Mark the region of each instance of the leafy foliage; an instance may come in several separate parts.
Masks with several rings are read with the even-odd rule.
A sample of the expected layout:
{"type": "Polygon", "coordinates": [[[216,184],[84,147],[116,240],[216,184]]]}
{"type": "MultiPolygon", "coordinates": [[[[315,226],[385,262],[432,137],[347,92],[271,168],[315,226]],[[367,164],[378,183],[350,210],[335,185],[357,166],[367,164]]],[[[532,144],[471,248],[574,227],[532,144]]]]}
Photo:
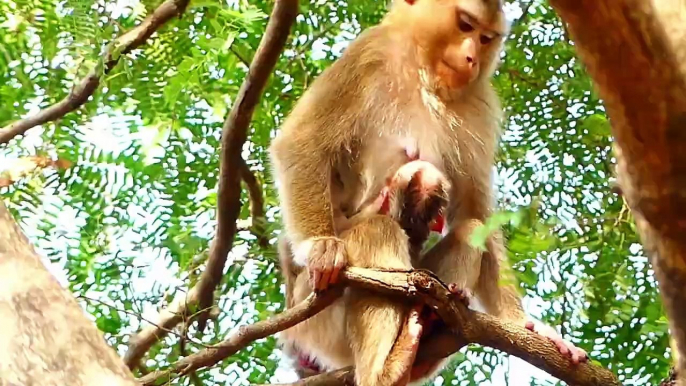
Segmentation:
{"type": "MultiPolygon", "coordinates": [[[[53,272],[74,292],[110,343],[123,354],[129,336],[179,291],[186,291],[196,280],[214,230],[220,129],[262,36],[273,1],[196,1],[192,2],[185,15],[159,31],[144,46],[127,55],[103,81],[101,88],[84,107],[0,149],[0,172],[21,157],[40,155],[71,162],[67,170],[48,168],[0,190],[35,245],[51,260],[53,272]]],[[[611,190],[613,160],[608,122],[602,106],[578,60],[563,25],[544,1],[511,4],[514,13],[523,8],[523,15],[516,20],[495,83],[508,115],[497,165],[501,210],[490,226],[503,226],[529,311],[552,325],[560,325],[564,335],[590,352],[593,359],[617,372],[625,385],[655,384],[667,375],[669,364],[667,327],[652,269],[640,246],[628,208],[611,190]]],[[[75,81],[95,66],[106,44],[149,14],[161,0],[97,1],[0,0],[0,126],[57,102],[69,92],[75,81]]],[[[270,230],[278,229],[279,211],[266,154],[270,138],[307,86],[362,29],[377,23],[385,11],[381,1],[301,2],[301,11],[287,48],[253,118],[244,156],[264,187],[270,230]]],[[[274,250],[260,248],[249,232],[239,232],[219,294],[220,315],[208,333],[198,337],[193,327],[165,339],[150,351],[145,364],[150,371],[161,367],[222,338],[237,326],[263,319],[283,309],[284,300],[274,250]]],[[[219,366],[172,384],[240,384],[285,381],[290,375],[273,338],[256,342],[219,366]]],[[[472,385],[487,379],[498,385],[509,371],[511,384],[522,384],[521,376],[530,374],[494,350],[473,347],[460,353],[438,381],[444,384],[472,385]]],[[[551,378],[533,371],[532,385],[555,384],[551,378]]],[[[250,218],[244,192],[241,219],[250,218]]]]}

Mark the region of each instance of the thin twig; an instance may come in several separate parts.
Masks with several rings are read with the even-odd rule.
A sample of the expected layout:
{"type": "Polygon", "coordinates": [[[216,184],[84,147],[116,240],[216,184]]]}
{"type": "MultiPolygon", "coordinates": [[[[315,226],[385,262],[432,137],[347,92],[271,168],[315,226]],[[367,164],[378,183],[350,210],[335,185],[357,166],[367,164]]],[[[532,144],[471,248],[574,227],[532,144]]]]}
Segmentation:
{"type": "Polygon", "coordinates": [[[247,187],[250,201],[251,223],[251,231],[258,239],[258,244],[263,248],[267,248],[269,245],[269,239],[266,234],[266,222],[264,196],[259,181],[247,164],[241,159],[242,162],[240,166],[241,170],[241,177],[247,187]]]}
{"type": "Polygon", "coordinates": [[[115,40],[102,57],[102,61],[83,78],[80,83],[74,85],[69,94],[59,102],[41,111],[34,115],[20,120],[0,129],[0,144],[5,144],[15,137],[23,134],[31,128],[60,118],[85,104],[98,87],[102,76],[108,74],[118,63],[121,56],[142,45],[148,38],[168,21],[184,12],[190,0],[167,0],[158,7],[139,25],[115,40]]]}
{"type": "Polygon", "coordinates": [[[165,331],[166,333],[174,335],[183,340],[189,340],[193,343],[204,347],[208,347],[210,346],[198,341],[194,340],[176,332],[172,330],[157,324],[137,313],[123,309],[117,307],[100,300],[82,294],[77,296],[78,297],[91,302],[95,302],[109,308],[136,318],[140,320],[150,324],[161,330],[165,331]]]}

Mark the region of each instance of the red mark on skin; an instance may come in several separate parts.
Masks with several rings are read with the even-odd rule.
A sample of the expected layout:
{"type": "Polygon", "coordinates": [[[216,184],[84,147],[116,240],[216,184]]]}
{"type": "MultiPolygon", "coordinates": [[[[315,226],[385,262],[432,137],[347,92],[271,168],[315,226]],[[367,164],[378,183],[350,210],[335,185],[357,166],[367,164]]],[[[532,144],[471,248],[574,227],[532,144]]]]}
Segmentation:
{"type": "Polygon", "coordinates": [[[430,230],[435,232],[442,233],[444,229],[445,225],[445,219],[443,215],[439,214],[434,221],[431,227],[430,226],[430,230]]]}
{"type": "Polygon", "coordinates": [[[306,354],[301,352],[298,352],[298,363],[302,368],[307,369],[316,373],[321,373],[322,370],[314,360],[313,358],[306,354]]]}
{"type": "Polygon", "coordinates": [[[390,200],[388,192],[385,188],[381,193],[384,196],[382,205],[379,211],[379,214],[386,215],[389,213],[390,209],[390,200]]]}

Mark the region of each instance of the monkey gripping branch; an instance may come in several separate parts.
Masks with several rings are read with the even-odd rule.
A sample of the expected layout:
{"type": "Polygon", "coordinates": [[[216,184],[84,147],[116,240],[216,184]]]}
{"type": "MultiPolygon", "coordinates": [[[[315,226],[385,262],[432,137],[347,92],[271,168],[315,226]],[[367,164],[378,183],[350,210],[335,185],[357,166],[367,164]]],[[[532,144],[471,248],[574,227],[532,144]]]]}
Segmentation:
{"type": "MultiPolygon", "coordinates": [[[[502,321],[495,317],[468,309],[461,301],[454,300],[454,296],[444,284],[430,272],[422,270],[395,272],[349,267],[343,274],[343,284],[424,302],[433,307],[447,324],[449,330],[420,348],[419,358],[441,359],[450,355],[469,344],[474,343],[495,348],[516,356],[534,365],[571,385],[582,386],[610,386],[621,385],[612,372],[589,362],[573,365],[568,358],[560,353],[554,343],[522,327],[502,321]]],[[[216,364],[237,352],[255,340],[263,338],[291,327],[313,316],[331,304],[342,294],[342,288],[338,287],[317,294],[313,294],[300,304],[269,319],[245,326],[217,345],[204,349],[173,364],[167,370],[154,372],[138,379],[144,385],[157,385],[164,381],[187,374],[216,364]]],[[[344,385],[352,379],[352,372],[344,370],[301,380],[298,384],[317,384],[324,378],[327,385],[344,385]]]]}

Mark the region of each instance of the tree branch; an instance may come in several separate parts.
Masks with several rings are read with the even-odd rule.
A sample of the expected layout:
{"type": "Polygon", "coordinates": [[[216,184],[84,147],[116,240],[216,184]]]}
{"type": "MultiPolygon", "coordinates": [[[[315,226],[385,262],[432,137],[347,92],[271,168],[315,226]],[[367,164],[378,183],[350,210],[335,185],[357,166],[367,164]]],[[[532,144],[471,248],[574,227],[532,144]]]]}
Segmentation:
{"type": "MultiPolygon", "coordinates": [[[[277,0],[265,33],[256,53],[248,74],[239,91],[235,102],[223,126],[220,159],[220,174],[217,204],[217,230],[211,246],[207,264],[196,285],[184,296],[179,297],[167,309],[162,311],[157,324],[162,327],[150,326],[142,330],[132,339],[124,359],[125,363],[132,369],[136,367],[145,353],[158,341],[166,335],[166,330],[173,328],[185,318],[189,308],[199,308],[203,313],[197,322],[200,330],[204,329],[208,315],[208,311],[213,302],[213,292],[221,280],[227,256],[231,249],[237,230],[236,223],[240,209],[241,178],[251,180],[241,165],[246,165],[240,153],[247,138],[247,130],[255,107],[259,101],[260,96],[284,46],[297,13],[298,7],[298,0],[277,0]]],[[[252,181],[246,181],[250,191],[252,210],[256,210],[255,191],[250,188],[252,181]]]]}
{"type": "Polygon", "coordinates": [[[99,330],[86,316],[69,291],[63,288],[48,271],[38,255],[9,213],[2,199],[0,199],[0,326],[2,330],[0,349],[2,360],[0,375],[3,384],[28,385],[32,384],[53,385],[93,385],[106,384],[135,386],[134,377],[107,344],[99,330]]]}
{"type": "Polygon", "coordinates": [[[121,56],[140,46],[156,31],[168,21],[174,17],[183,14],[190,0],[167,0],[158,7],[139,25],[113,41],[102,58],[102,62],[88,73],[79,84],[74,86],[68,95],[59,102],[41,111],[34,115],[15,122],[5,127],[0,130],[0,144],[8,143],[11,139],[24,133],[34,127],[58,119],[82,106],[95,91],[100,83],[101,76],[109,73],[117,64],[121,56]]]}
{"type": "Polygon", "coordinates": [[[130,339],[127,351],[123,358],[124,363],[132,370],[136,368],[145,354],[158,341],[163,338],[174,328],[187,317],[188,304],[197,304],[197,291],[193,287],[188,293],[178,297],[166,308],[161,311],[155,324],[145,327],[130,339]]]}
{"type": "Polygon", "coordinates": [[[198,352],[180,360],[166,370],[153,372],[139,379],[141,385],[156,385],[159,380],[175,378],[203,368],[211,366],[232,355],[256,340],[264,338],[289,328],[315,315],[328,306],[341,296],[343,290],[339,288],[316,294],[312,294],[301,303],[294,307],[274,316],[269,319],[246,326],[241,327],[227,339],[216,345],[198,352]]]}
{"type": "Polygon", "coordinates": [[[617,172],[622,194],[630,205],[644,246],[653,263],[670,324],[671,336],[676,342],[680,354],[677,375],[686,373],[686,295],[683,289],[686,284],[686,191],[686,60],[686,4],[681,0],[639,1],[635,0],[550,0],[551,4],[567,24],[579,55],[593,79],[611,120],[613,136],[616,140],[617,172]]]}
{"type": "MultiPolygon", "coordinates": [[[[354,367],[347,367],[341,369],[328,372],[305,378],[295,382],[278,384],[280,386],[354,386],[354,367]]],[[[259,385],[263,386],[267,385],[259,385]]]]}
{"type": "MultiPolygon", "coordinates": [[[[247,130],[255,108],[288,38],[290,31],[298,12],[298,0],[277,0],[265,33],[261,41],[247,75],[239,91],[234,105],[223,126],[220,156],[220,175],[218,187],[217,210],[217,230],[212,244],[206,268],[201,274],[197,287],[199,305],[201,309],[208,309],[212,304],[214,299],[213,292],[221,280],[227,256],[232,247],[234,238],[237,232],[236,222],[240,210],[241,176],[240,163],[244,162],[241,157],[241,151],[247,139],[247,130]]],[[[198,320],[198,327],[201,332],[206,324],[207,316],[205,312],[198,320]]]]}
{"type": "MultiPolygon", "coordinates": [[[[348,267],[343,275],[343,285],[350,285],[390,295],[423,302],[434,308],[448,326],[448,330],[423,343],[417,359],[443,359],[470,343],[492,347],[520,358],[572,385],[585,386],[605,386],[620,385],[614,374],[608,370],[590,363],[572,364],[569,358],[561,355],[553,342],[520,326],[502,321],[495,317],[468,309],[462,302],[454,301],[454,297],[444,284],[431,272],[423,270],[401,271],[387,271],[348,267]]],[[[326,301],[314,304],[318,296],[311,295],[305,302],[269,320],[242,327],[237,333],[218,345],[198,352],[177,362],[168,370],[155,373],[140,379],[143,384],[152,385],[157,380],[174,376],[179,376],[195,370],[213,365],[233,354],[253,341],[286,329],[312,316],[331,303],[340,292],[332,295],[325,291],[321,296],[327,296],[326,301]]],[[[330,385],[343,385],[349,380],[346,370],[322,376],[311,381],[302,380],[302,385],[321,384],[323,379],[330,385]]]]}

